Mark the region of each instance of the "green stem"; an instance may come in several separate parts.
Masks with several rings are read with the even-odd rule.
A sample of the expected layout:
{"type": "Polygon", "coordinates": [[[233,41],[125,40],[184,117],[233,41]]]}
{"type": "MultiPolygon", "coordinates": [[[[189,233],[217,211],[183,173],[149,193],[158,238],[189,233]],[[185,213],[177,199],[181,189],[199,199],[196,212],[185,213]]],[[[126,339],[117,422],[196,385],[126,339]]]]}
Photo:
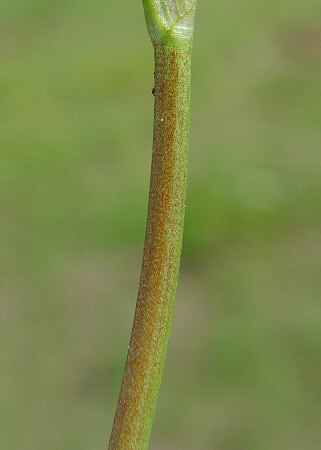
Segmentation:
{"type": "Polygon", "coordinates": [[[147,449],[166,357],[181,256],[186,190],[186,177],[187,155],[189,144],[191,55],[192,40],[186,37],[179,39],[168,34],[162,39],[157,38],[153,40],[155,52],[155,85],[154,89],[155,101],[153,152],[148,214],[144,253],[136,310],[125,370],[109,446],[109,450],[136,450],[147,449]]]}

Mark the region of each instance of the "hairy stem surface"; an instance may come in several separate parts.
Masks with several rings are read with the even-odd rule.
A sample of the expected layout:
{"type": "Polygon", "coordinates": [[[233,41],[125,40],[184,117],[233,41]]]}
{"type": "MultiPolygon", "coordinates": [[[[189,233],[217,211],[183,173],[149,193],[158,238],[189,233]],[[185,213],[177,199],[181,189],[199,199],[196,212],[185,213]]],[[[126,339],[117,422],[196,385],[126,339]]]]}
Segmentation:
{"type": "Polygon", "coordinates": [[[134,322],[123,380],[109,446],[113,450],[142,450],[147,449],[166,356],[181,255],[186,191],[186,176],[187,154],[189,145],[191,49],[192,43],[191,39],[173,39],[168,35],[166,39],[154,39],[155,59],[155,86],[153,91],[155,96],[154,135],[148,215],[142,268],[134,322]]]}

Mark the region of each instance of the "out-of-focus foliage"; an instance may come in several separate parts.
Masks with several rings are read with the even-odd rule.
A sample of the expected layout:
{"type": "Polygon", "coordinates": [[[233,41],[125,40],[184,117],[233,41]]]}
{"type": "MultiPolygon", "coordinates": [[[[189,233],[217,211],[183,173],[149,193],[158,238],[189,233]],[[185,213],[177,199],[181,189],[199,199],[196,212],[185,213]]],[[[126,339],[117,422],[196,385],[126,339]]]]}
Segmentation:
{"type": "MultiPolygon", "coordinates": [[[[169,354],[152,441],[151,449],[284,450],[321,449],[319,426],[321,326],[320,319],[321,269],[321,123],[321,5],[317,0],[243,1],[199,1],[194,51],[192,129],[188,201],[182,269],[169,354]]],[[[41,450],[46,449],[81,450],[105,448],[113,417],[128,343],[138,281],[145,225],[151,152],[153,57],[140,2],[108,0],[78,1],[0,0],[0,268],[0,360],[0,448],[41,450]]]]}

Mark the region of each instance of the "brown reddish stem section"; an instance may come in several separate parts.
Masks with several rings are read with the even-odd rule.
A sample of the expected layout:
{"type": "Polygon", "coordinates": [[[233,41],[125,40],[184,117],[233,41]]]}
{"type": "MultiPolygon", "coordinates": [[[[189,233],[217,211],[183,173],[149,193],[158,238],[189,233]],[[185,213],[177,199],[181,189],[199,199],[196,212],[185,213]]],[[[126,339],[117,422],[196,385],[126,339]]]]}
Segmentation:
{"type": "Polygon", "coordinates": [[[111,437],[109,445],[109,450],[139,450],[147,448],[165,361],[172,318],[180,261],[183,231],[186,190],[186,176],[187,154],[189,143],[190,74],[191,60],[191,40],[184,40],[178,43],[169,39],[154,42],[155,52],[155,86],[153,91],[155,96],[154,138],[148,216],[143,261],[135,316],[126,365],[111,437]]]}

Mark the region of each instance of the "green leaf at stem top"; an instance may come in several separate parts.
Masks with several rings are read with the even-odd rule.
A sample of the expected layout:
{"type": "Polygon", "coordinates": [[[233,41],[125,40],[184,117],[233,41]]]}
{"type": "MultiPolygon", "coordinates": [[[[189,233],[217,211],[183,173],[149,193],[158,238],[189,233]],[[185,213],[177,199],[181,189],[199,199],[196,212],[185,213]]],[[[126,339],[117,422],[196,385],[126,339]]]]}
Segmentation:
{"type": "Polygon", "coordinates": [[[147,25],[152,39],[165,37],[169,35],[180,37],[189,37],[193,34],[194,20],[194,16],[197,0],[143,0],[147,25]]]}

